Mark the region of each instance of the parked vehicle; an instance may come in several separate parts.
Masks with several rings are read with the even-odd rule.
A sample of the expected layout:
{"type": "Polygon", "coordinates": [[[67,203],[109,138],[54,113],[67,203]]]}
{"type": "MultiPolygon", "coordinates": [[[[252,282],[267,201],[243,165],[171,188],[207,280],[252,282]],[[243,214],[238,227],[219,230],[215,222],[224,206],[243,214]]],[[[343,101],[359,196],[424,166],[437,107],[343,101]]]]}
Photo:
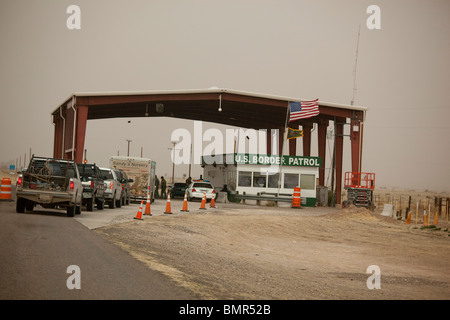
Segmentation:
{"type": "Polygon", "coordinates": [[[81,214],[82,195],[83,189],[78,169],[74,161],[65,159],[59,159],[43,157],[36,157],[33,155],[27,168],[18,178],[17,184],[16,203],[16,211],[22,214],[25,210],[32,211],[35,205],[40,205],[45,208],[66,208],[67,212],[67,216],[72,217],[76,214],[81,214]]]}
{"type": "Polygon", "coordinates": [[[186,190],[188,187],[189,186],[185,183],[174,183],[174,185],[168,187],[168,193],[170,193],[171,198],[175,198],[175,196],[179,196],[184,197],[186,190]]]}
{"type": "Polygon", "coordinates": [[[131,184],[133,181],[133,179],[129,179],[126,172],[122,170],[118,169],[114,169],[115,172],[122,187],[122,194],[121,201],[122,205],[128,205],[130,204],[131,190],[131,184]]]}
{"type": "Polygon", "coordinates": [[[119,169],[126,173],[129,179],[133,179],[130,187],[130,200],[135,202],[146,201],[148,192],[150,189],[150,198],[152,203],[154,200],[155,179],[156,171],[156,162],[150,159],[146,158],[119,156],[112,156],[110,159],[110,168],[119,169]]]}
{"type": "Polygon", "coordinates": [[[86,207],[88,211],[93,211],[94,205],[96,203],[98,209],[103,211],[105,199],[105,190],[104,181],[100,169],[94,164],[77,164],[81,179],[83,187],[82,202],[86,207]]]}
{"type": "Polygon", "coordinates": [[[203,198],[204,193],[206,193],[206,199],[212,199],[213,195],[217,196],[213,186],[210,182],[202,181],[196,181],[194,180],[189,186],[187,189],[187,197],[188,201],[191,201],[196,198],[201,199],[203,198]]]}
{"type": "Polygon", "coordinates": [[[121,207],[122,191],[122,187],[114,170],[109,168],[100,168],[104,182],[105,190],[105,203],[108,203],[109,208],[113,209],[116,207],[121,207]]]}

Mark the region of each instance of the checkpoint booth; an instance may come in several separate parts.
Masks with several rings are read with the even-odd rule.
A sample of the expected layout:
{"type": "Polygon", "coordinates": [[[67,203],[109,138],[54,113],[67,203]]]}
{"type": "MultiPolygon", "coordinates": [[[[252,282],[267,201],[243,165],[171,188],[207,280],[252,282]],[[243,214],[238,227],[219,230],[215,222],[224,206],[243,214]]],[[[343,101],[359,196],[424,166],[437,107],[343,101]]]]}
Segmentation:
{"type": "Polygon", "coordinates": [[[225,191],[229,201],[235,202],[235,195],[241,195],[252,196],[254,201],[259,196],[264,196],[271,195],[277,197],[292,196],[296,187],[300,187],[301,191],[301,206],[312,207],[316,205],[316,186],[319,175],[319,168],[321,165],[321,157],[316,157],[267,155],[255,154],[245,154],[235,153],[202,157],[202,165],[204,172],[204,177],[211,182],[222,199],[225,191]]]}

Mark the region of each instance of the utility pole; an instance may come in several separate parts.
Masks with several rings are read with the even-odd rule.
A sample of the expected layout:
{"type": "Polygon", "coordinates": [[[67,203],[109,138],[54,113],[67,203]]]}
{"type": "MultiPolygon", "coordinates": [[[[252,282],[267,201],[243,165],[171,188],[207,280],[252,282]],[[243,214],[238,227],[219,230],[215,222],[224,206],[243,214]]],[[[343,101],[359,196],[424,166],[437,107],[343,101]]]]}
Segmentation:
{"type": "Polygon", "coordinates": [[[191,177],[191,171],[192,155],[192,144],[191,142],[190,149],[190,153],[189,166],[189,170],[188,177],[191,177]]]}
{"type": "Polygon", "coordinates": [[[353,90],[353,94],[351,102],[352,107],[353,107],[356,94],[357,89],[356,84],[356,76],[357,72],[358,56],[359,48],[360,32],[361,26],[359,25],[358,37],[357,42],[356,54],[354,70],[354,79],[353,90]]]}
{"type": "Polygon", "coordinates": [[[174,158],[175,160],[175,146],[176,142],[172,142],[173,146],[172,148],[168,148],[170,151],[171,149],[173,153],[172,160],[173,165],[172,172],[172,186],[174,183],[174,175],[175,163],[174,158]]]}
{"type": "Polygon", "coordinates": [[[126,140],[128,143],[128,147],[127,156],[129,156],[130,148],[130,144],[132,141],[133,140],[126,139],[126,140]]]}

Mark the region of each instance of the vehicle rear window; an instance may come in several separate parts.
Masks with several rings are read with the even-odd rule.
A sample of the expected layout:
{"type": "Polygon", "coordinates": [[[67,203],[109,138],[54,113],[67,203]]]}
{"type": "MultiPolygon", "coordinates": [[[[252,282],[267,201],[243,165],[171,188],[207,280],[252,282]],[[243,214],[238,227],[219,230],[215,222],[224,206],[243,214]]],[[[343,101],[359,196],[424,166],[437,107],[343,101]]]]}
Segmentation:
{"type": "Polygon", "coordinates": [[[79,173],[80,171],[81,176],[91,176],[95,174],[95,167],[92,165],[87,165],[81,164],[83,165],[78,165],[79,173]]]}
{"type": "Polygon", "coordinates": [[[114,179],[114,177],[111,171],[112,170],[101,170],[103,178],[106,179],[114,179]]]}
{"type": "Polygon", "coordinates": [[[72,176],[75,171],[74,164],[75,163],[71,162],[62,161],[51,159],[34,159],[27,170],[28,173],[42,175],[65,176],[67,171],[69,171],[69,169],[72,176]]]}
{"type": "Polygon", "coordinates": [[[208,188],[212,189],[213,188],[211,184],[207,183],[194,183],[193,187],[202,188],[208,188]]]}

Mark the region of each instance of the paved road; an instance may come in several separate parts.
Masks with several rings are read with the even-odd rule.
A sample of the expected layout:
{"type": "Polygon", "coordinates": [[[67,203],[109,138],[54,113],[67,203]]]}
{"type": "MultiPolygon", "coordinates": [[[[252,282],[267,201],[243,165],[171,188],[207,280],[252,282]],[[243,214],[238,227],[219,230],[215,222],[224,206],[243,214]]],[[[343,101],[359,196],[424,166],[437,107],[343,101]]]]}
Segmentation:
{"type": "Polygon", "coordinates": [[[183,299],[197,299],[193,294],[180,287],[160,273],[150,270],[123,250],[107,242],[74,218],[65,217],[65,211],[56,212],[49,210],[21,214],[15,213],[15,202],[0,202],[0,299],[142,299],[174,300],[183,299]],[[72,265],[80,267],[80,279],[81,289],[67,289],[67,279],[75,274],[67,273],[67,268],[72,265]]]}

